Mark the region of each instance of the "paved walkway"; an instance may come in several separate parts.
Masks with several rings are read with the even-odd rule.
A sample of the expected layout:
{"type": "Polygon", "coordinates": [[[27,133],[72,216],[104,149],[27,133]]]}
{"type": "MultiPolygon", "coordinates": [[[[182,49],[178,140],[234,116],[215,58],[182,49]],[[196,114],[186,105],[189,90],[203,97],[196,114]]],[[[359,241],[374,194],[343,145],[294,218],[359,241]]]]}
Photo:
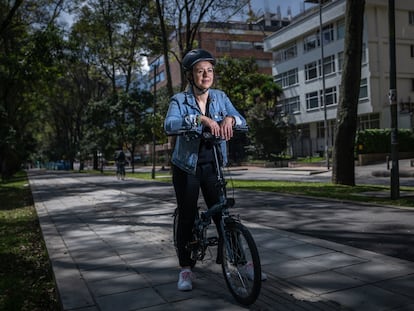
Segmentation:
{"type": "MultiPolygon", "coordinates": [[[[30,184],[44,237],[52,264],[63,310],[91,311],[100,310],[146,310],[150,311],[181,310],[354,310],[414,310],[414,263],[322,240],[270,228],[258,223],[253,223],[242,217],[244,222],[251,230],[259,249],[263,270],[270,277],[263,284],[261,294],[257,302],[248,308],[242,307],[236,303],[225,286],[219,266],[208,260],[195,268],[196,278],[193,292],[179,292],[176,288],[178,272],[177,261],[171,238],[172,213],[175,203],[171,186],[144,180],[117,181],[111,176],[94,176],[85,174],[36,171],[29,171],[30,184]]],[[[256,206],[260,206],[259,202],[251,202],[256,206]]]]}

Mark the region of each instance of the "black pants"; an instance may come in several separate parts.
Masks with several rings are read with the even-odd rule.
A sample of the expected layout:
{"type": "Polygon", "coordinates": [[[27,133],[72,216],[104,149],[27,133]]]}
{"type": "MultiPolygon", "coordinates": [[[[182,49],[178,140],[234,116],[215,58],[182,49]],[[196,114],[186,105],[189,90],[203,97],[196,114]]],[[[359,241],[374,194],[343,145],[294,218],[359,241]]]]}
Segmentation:
{"type": "MultiPolygon", "coordinates": [[[[179,262],[180,266],[190,266],[193,264],[190,257],[190,253],[185,247],[192,237],[192,230],[198,207],[199,190],[201,189],[206,205],[209,208],[219,201],[219,192],[217,186],[217,180],[215,167],[213,163],[206,163],[197,166],[196,175],[192,175],[185,172],[175,166],[173,168],[173,183],[175,191],[179,213],[177,233],[177,243],[179,262]]],[[[215,217],[214,220],[216,224],[220,217],[215,217]]]]}

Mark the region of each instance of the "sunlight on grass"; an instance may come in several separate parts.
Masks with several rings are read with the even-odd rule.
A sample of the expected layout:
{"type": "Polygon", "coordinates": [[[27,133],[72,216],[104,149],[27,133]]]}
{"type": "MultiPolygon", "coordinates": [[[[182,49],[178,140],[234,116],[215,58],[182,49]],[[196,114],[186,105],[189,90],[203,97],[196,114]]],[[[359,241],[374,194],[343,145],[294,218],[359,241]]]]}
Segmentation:
{"type": "MultiPolygon", "coordinates": [[[[380,204],[409,207],[414,207],[414,197],[402,197],[397,200],[391,200],[387,195],[390,191],[389,186],[369,185],[359,185],[355,186],[337,185],[330,183],[304,182],[288,181],[239,180],[233,179],[228,181],[228,187],[253,191],[263,191],[290,194],[342,200],[348,200],[360,202],[367,202],[375,204],[380,204]]],[[[157,172],[155,181],[171,182],[172,179],[168,172],[157,172]]],[[[143,179],[151,179],[151,173],[128,173],[127,177],[143,179]]],[[[414,193],[414,187],[401,187],[401,192],[408,191],[414,193]]]]}

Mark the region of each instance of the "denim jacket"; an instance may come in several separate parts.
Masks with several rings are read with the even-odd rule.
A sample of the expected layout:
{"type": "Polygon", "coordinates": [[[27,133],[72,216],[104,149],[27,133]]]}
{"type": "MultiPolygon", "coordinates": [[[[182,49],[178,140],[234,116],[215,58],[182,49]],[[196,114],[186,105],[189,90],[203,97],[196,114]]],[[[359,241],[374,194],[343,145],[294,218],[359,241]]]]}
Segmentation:
{"type": "MultiPolygon", "coordinates": [[[[175,135],[188,130],[195,131],[201,134],[203,125],[197,125],[197,116],[202,114],[199,108],[191,88],[190,90],[176,94],[171,98],[168,111],[164,123],[164,128],[167,135],[175,135]]],[[[195,138],[191,139],[180,134],[177,138],[171,161],[175,165],[186,172],[191,174],[195,174],[197,165],[200,142],[201,138],[195,138]]],[[[227,116],[234,117],[237,126],[246,126],[246,121],[235,108],[226,94],[222,91],[214,89],[209,89],[209,117],[218,122],[222,121],[227,116]]],[[[223,164],[227,165],[227,154],[226,143],[223,139],[221,143],[221,150],[223,158],[223,164]]]]}

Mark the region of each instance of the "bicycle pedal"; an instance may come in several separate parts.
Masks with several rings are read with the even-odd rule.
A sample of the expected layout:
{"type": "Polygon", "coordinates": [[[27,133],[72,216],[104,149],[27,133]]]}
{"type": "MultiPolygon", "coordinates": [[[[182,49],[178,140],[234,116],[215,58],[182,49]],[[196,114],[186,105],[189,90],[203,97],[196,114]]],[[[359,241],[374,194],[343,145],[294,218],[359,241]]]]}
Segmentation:
{"type": "Polygon", "coordinates": [[[208,246],[214,246],[218,245],[218,238],[216,237],[210,237],[206,240],[208,241],[208,246]]]}

